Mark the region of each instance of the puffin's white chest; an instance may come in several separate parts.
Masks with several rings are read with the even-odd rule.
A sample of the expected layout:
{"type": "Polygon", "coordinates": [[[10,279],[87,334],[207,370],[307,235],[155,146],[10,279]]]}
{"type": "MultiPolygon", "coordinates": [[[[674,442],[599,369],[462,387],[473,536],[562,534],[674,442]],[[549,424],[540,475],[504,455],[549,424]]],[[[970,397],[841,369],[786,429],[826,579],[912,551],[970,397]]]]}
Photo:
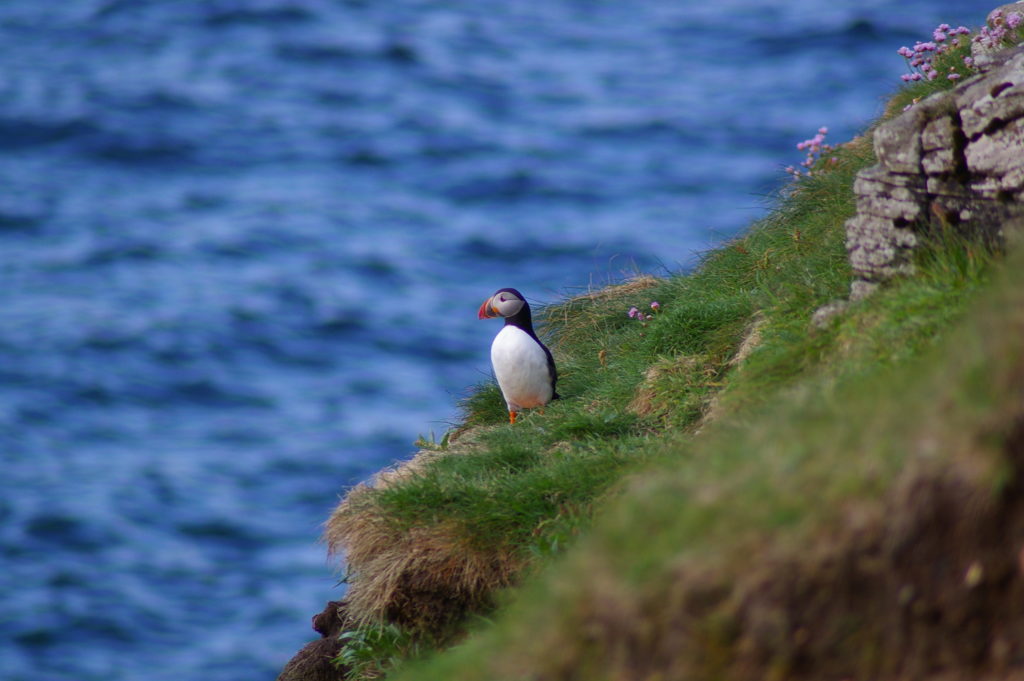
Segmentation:
{"type": "Polygon", "coordinates": [[[546,354],[541,345],[522,329],[512,325],[506,325],[496,336],[491,347],[491,359],[496,378],[510,411],[517,411],[521,408],[542,406],[551,400],[553,393],[551,377],[546,354]]]}

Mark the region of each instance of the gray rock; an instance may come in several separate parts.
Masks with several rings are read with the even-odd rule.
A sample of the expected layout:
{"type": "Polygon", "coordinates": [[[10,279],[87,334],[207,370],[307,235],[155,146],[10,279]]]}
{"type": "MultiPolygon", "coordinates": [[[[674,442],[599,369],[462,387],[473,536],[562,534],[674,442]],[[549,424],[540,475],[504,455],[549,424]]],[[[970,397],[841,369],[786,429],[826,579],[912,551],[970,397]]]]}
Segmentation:
{"type": "Polygon", "coordinates": [[[1019,1],[1003,5],[992,10],[987,16],[986,22],[989,26],[994,27],[1000,24],[1009,14],[1014,12],[1019,13],[1024,17],[1024,0],[1019,1]]]}
{"type": "Polygon", "coordinates": [[[851,285],[850,301],[855,302],[863,299],[873,294],[879,285],[878,283],[861,280],[855,280],[851,285]]]}
{"type": "Polygon", "coordinates": [[[850,302],[842,299],[837,301],[833,301],[819,308],[813,313],[810,324],[812,328],[819,329],[823,329],[828,327],[832,320],[844,313],[849,306],[850,302]]]}
{"type": "Polygon", "coordinates": [[[858,213],[846,223],[847,249],[856,279],[851,288],[851,299],[863,297],[888,278],[913,271],[913,250],[930,234],[953,229],[960,235],[998,244],[1006,239],[1004,225],[1024,225],[1024,46],[993,53],[988,61],[988,70],[959,84],[956,88],[927,98],[875,130],[874,143],[878,164],[859,173],[854,187],[858,213]]]}

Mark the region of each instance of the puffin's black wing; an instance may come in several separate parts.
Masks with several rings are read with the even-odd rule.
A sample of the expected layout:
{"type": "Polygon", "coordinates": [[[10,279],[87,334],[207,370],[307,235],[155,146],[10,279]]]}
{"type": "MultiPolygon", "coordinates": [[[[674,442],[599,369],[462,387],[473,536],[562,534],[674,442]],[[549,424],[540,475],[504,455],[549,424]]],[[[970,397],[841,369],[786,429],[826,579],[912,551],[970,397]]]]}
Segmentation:
{"type": "Polygon", "coordinates": [[[548,347],[538,340],[545,353],[551,381],[552,393],[552,400],[561,398],[560,397],[556,390],[557,371],[553,356],[548,347]]]}
{"type": "Polygon", "coordinates": [[[552,389],[552,399],[557,399],[560,397],[555,390],[557,379],[557,369],[552,354],[545,344],[538,338],[533,328],[532,321],[532,314],[529,304],[525,301],[525,297],[515,289],[508,288],[506,289],[500,289],[498,293],[505,291],[512,293],[524,301],[524,304],[518,313],[511,317],[506,318],[505,324],[516,326],[524,331],[540,345],[546,355],[552,389]]]}

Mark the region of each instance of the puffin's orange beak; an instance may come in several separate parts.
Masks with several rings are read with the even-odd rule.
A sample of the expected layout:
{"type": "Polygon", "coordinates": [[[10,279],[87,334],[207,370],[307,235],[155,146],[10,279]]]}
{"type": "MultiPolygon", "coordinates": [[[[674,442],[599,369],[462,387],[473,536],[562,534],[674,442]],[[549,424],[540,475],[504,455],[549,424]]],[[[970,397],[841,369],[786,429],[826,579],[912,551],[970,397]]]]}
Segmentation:
{"type": "Polygon", "coordinates": [[[481,319],[493,318],[497,316],[492,308],[491,303],[492,298],[488,298],[481,306],[478,313],[478,318],[481,319]]]}

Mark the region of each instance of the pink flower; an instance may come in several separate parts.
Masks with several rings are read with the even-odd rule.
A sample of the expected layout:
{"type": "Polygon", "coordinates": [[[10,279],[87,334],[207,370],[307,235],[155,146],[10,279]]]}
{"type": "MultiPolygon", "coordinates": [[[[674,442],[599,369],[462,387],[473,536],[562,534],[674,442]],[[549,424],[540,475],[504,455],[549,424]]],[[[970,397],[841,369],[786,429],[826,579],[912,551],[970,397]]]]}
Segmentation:
{"type": "Polygon", "coordinates": [[[973,58],[969,56],[965,56],[963,59],[964,64],[969,68],[974,66],[974,60],[973,58]]]}
{"type": "Polygon", "coordinates": [[[998,47],[1000,43],[1006,36],[1006,27],[1001,24],[996,27],[991,29],[987,27],[983,27],[974,39],[987,47],[998,47]]]}
{"type": "Polygon", "coordinates": [[[652,301],[650,305],[651,308],[655,311],[659,311],[660,309],[660,303],[657,301],[652,301]]]}
{"type": "MultiPolygon", "coordinates": [[[[800,165],[805,168],[811,169],[826,152],[831,152],[834,148],[833,146],[825,143],[825,138],[829,130],[827,126],[821,126],[814,136],[797,144],[797,150],[806,151],[806,158],[802,161],[800,165]]],[[[814,175],[813,171],[809,171],[804,173],[792,166],[788,166],[784,170],[795,177],[801,177],[805,175],[814,175]]]]}
{"type": "Polygon", "coordinates": [[[1023,16],[1017,12],[1013,12],[1008,14],[1006,18],[1006,24],[1009,28],[1014,29],[1018,27],[1021,23],[1023,16]]]}
{"type": "Polygon", "coordinates": [[[950,80],[953,81],[957,80],[961,77],[959,73],[951,73],[946,77],[950,80]]]}
{"type": "Polygon", "coordinates": [[[933,40],[937,42],[942,42],[946,40],[947,36],[944,32],[937,30],[933,32],[933,40]]]}
{"type": "Polygon", "coordinates": [[[640,314],[638,309],[634,306],[631,306],[628,312],[628,316],[631,318],[637,318],[639,314],[640,314]]]}

